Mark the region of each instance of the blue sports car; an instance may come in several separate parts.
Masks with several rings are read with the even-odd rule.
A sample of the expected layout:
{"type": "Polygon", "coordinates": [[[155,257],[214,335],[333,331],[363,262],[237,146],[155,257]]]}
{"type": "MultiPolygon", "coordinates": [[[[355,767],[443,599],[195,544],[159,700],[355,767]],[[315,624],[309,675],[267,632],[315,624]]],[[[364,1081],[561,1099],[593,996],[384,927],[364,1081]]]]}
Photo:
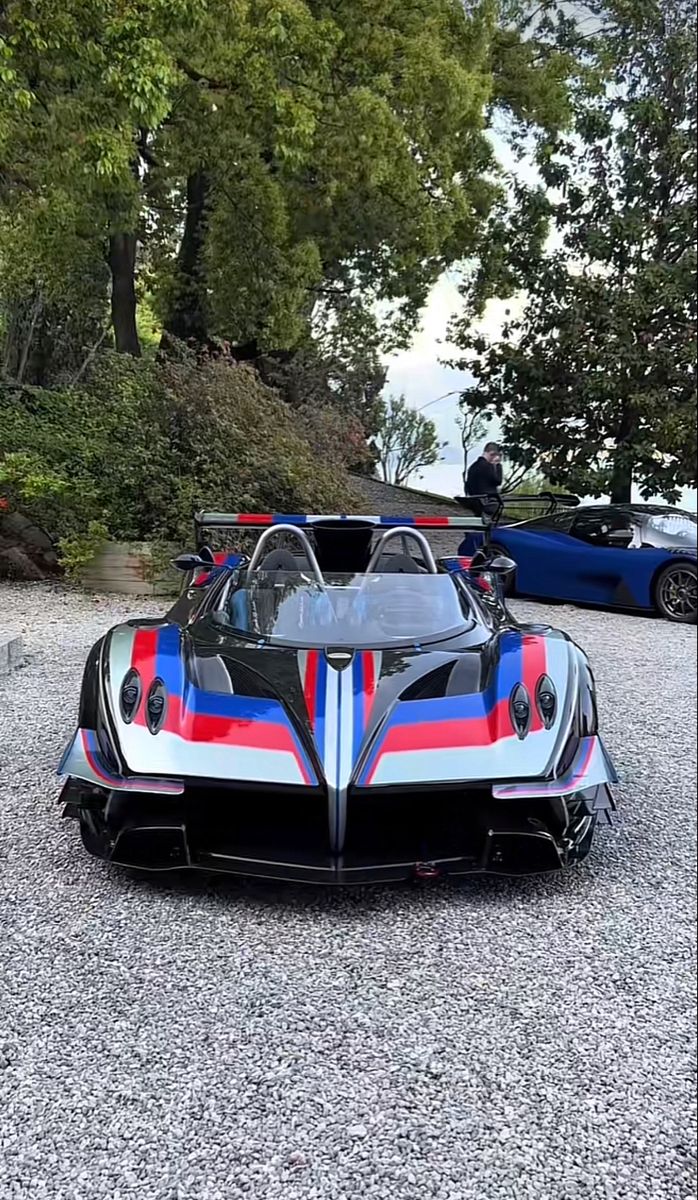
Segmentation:
{"type": "MultiPolygon", "coordinates": [[[[696,623],[697,604],[696,567],[696,515],[675,508],[645,504],[611,505],[584,505],[559,512],[552,503],[547,514],[511,524],[502,519],[492,530],[489,552],[506,555],[516,563],[516,572],[509,577],[509,592],[533,597],[618,608],[653,611],[673,622],[696,623]]],[[[482,535],[469,536],[459,548],[462,555],[473,554],[482,544],[482,535]]],[[[508,504],[504,495],[503,513],[508,504]]],[[[512,495],[511,504],[519,502],[512,495]]]]}

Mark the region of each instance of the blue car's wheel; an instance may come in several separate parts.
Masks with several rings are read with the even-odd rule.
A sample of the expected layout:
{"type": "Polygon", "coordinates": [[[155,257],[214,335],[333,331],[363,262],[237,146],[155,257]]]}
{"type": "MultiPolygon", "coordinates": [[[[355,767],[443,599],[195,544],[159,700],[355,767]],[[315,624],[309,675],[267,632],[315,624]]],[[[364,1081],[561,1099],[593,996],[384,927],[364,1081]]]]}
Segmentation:
{"type": "Polygon", "coordinates": [[[697,573],[696,566],[686,561],[668,565],[658,576],[655,587],[655,600],[656,606],[661,615],[672,622],[689,624],[696,623],[698,608],[697,573]]]}

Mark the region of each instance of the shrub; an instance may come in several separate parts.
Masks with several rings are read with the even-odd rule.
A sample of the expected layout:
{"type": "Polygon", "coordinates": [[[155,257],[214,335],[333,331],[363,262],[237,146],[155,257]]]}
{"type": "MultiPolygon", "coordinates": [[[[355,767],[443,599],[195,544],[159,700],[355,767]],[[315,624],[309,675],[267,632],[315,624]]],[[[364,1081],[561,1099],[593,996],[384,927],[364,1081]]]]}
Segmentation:
{"type": "Polygon", "coordinates": [[[346,476],[333,461],[318,461],[304,433],[302,421],[248,366],[215,361],[135,359],[106,352],[78,388],[56,390],[0,386],[0,494],[55,537],[72,568],[79,567],[105,533],[114,540],[189,542],[193,515],[200,508],[234,511],[333,511],[350,509],[354,499],[346,476]]]}

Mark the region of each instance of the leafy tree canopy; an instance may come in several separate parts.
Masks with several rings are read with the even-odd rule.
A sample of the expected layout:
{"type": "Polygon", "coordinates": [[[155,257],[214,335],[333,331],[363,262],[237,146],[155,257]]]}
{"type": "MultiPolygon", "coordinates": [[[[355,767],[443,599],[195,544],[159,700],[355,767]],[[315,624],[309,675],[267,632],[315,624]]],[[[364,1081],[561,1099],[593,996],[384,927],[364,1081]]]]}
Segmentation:
{"type": "MultiPolygon", "coordinates": [[[[537,157],[545,190],[528,193],[519,227],[510,208],[492,213],[489,261],[471,280],[468,310],[453,334],[466,353],[460,365],[472,371],[477,382],[467,394],[468,406],[497,411],[515,461],[525,467],[538,467],[550,480],[586,494],[628,499],[634,482],[645,497],[655,493],[675,501],[682,487],[696,484],[696,12],[678,0],[592,3],[587,6],[591,34],[582,33],[590,80],[603,80],[602,86],[582,88],[576,96],[574,134],[541,140],[537,157]],[[473,320],[492,291],[495,277],[500,295],[523,287],[525,300],[523,316],[509,319],[500,340],[492,343],[473,331],[473,320]],[[554,236],[548,243],[531,235],[550,214],[554,236]]],[[[523,188],[511,193],[512,205],[523,199],[523,188]]]]}
{"type": "MultiPolygon", "coordinates": [[[[500,17],[493,0],[465,6],[461,0],[136,0],[8,1],[0,11],[0,270],[4,301],[35,297],[104,319],[108,263],[118,304],[135,306],[138,294],[128,281],[137,266],[173,333],[223,337],[264,350],[302,344],[314,317],[332,328],[336,313],[353,306],[368,314],[380,300],[386,310],[385,339],[405,340],[431,285],[446,265],[476,251],[486,215],[497,193],[493,154],[484,130],[495,108],[555,130],[567,120],[566,55],[531,38],[524,46],[513,11],[500,17]]],[[[134,351],[138,344],[134,314],[122,325],[114,313],[117,348],[134,351]]]]}

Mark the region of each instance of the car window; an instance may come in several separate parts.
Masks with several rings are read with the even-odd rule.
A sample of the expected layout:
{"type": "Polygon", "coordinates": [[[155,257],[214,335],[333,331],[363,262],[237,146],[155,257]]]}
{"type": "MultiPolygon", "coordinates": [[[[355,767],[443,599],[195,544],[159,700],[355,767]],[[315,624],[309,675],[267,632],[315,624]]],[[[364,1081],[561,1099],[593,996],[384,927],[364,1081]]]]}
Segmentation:
{"type": "Polygon", "coordinates": [[[587,513],[578,513],[575,520],[571,531],[573,536],[579,540],[592,545],[609,547],[626,548],[632,543],[634,529],[632,520],[627,516],[609,511],[596,511],[587,513]]]}
{"type": "Polygon", "coordinates": [[[650,515],[641,525],[642,544],[658,548],[679,549],[684,547],[695,548],[697,540],[696,519],[689,514],[684,514],[680,512],[661,515],[650,515]]]}
{"type": "Polygon", "coordinates": [[[302,572],[260,572],[233,580],[221,597],[217,617],[236,631],[277,644],[308,647],[328,644],[377,647],[442,639],[461,633],[472,621],[472,609],[466,592],[456,587],[449,574],[422,574],[326,575],[324,588],[302,572]]]}

